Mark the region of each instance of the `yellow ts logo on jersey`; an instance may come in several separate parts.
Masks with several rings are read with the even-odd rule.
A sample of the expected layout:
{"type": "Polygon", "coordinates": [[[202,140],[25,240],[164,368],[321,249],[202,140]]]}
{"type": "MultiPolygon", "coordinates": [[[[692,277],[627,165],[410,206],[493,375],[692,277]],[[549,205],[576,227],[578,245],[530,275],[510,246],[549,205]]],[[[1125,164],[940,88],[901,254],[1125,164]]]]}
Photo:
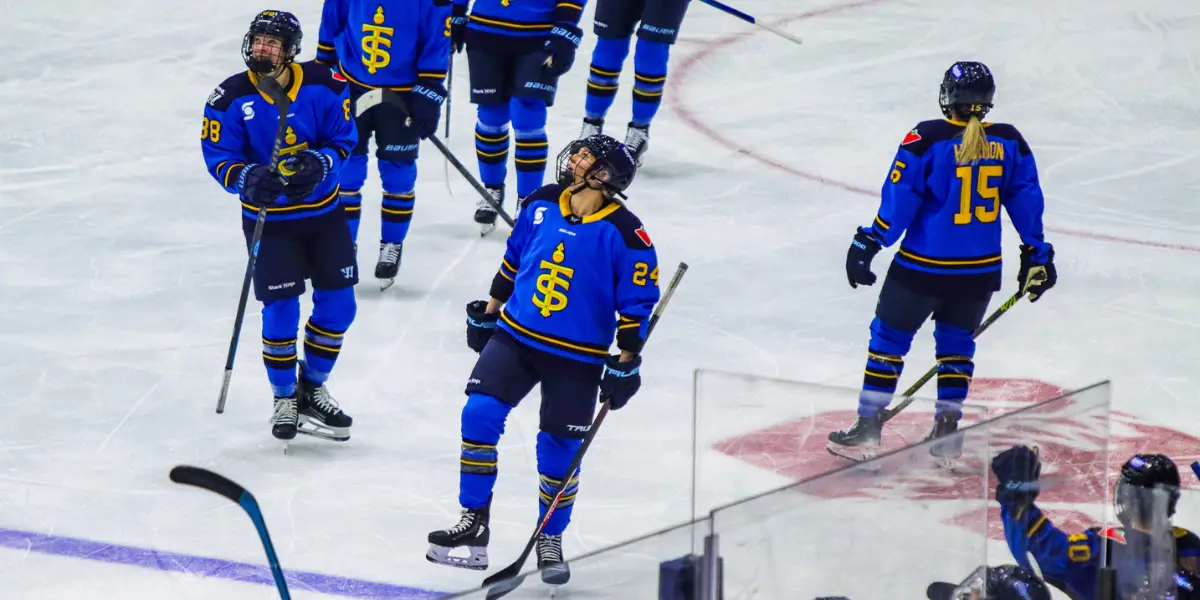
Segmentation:
{"type": "Polygon", "coordinates": [[[544,317],[549,317],[554,313],[566,308],[568,301],[566,293],[570,287],[570,280],[573,276],[575,270],[561,264],[565,259],[565,251],[564,246],[561,241],[555,249],[552,255],[553,262],[545,260],[541,260],[540,267],[543,271],[537,279],[536,286],[539,294],[534,294],[532,301],[540,309],[540,314],[544,317]]]}
{"type": "Polygon", "coordinates": [[[393,27],[384,27],[385,17],[382,4],[377,9],[372,20],[373,24],[363,23],[362,28],[363,34],[370,34],[364,36],[361,43],[364,54],[361,60],[370,74],[375,74],[379,69],[387,67],[390,63],[390,53],[384,48],[390,48],[392,44],[391,37],[395,31],[393,27]]]}

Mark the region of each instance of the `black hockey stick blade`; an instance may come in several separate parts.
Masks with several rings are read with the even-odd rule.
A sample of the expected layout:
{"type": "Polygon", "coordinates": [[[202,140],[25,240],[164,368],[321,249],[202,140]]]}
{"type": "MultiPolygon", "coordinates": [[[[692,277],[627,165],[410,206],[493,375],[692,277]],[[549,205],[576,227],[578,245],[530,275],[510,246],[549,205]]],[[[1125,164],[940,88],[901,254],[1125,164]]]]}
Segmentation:
{"type": "Polygon", "coordinates": [[[243,494],[247,493],[244,487],[216,473],[202,468],[184,465],[180,465],[173,468],[170,472],[169,477],[174,483],[189,485],[211,491],[227,498],[236,503],[241,504],[243,494]]]}

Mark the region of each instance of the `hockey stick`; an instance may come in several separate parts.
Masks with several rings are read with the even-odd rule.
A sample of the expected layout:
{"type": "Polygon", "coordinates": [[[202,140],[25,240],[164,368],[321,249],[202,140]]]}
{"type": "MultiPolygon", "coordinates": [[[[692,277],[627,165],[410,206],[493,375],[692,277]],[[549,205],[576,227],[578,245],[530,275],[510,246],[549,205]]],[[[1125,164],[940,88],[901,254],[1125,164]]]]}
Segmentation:
{"type": "MultiPolygon", "coordinates": [[[[925,384],[937,374],[937,365],[935,364],[919,379],[910,386],[904,393],[904,400],[894,407],[889,409],[884,409],[881,414],[881,421],[885,423],[893,418],[915,401],[914,395],[925,384]]],[[[1025,291],[1018,291],[980,324],[973,334],[972,339],[976,338],[1008,311],[1025,295],[1025,291]]]]}
{"type": "MultiPolygon", "coordinates": [[[[428,138],[443,155],[455,168],[496,211],[511,228],[514,224],[514,220],[481,184],[452,153],[436,135],[432,135],[428,138]]],[[[371,108],[383,103],[387,103],[399,107],[407,116],[409,113],[408,108],[399,94],[393,90],[376,88],[368,91],[358,98],[356,105],[356,114],[360,116],[371,108]]]]}
{"type": "Polygon", "coordinates": [[[445,124],[443,137],[448,139],[450,131],[451,111],[453,74],[454,60],[454,54],[451,53],[448,67],[446,88],[447,92],[445,102],[446,109],[445,114],[445,124]]]}
{"type": "Polygon", "coordinates": [[[282,600],[290,600],[290,594],[266,525],[258,503],[252,494],[242,486],[220,475],[205,469],[191,466],[181,465],[173,468],[170,472],[170,478],[174,483],[190,485],[211,491],[227,498],[241,506],[253,522],[265,551],[276,586],[282,600]]]}
{"type": "Polygon", "coordinates": [[[1191,468],[1194,474],[1200,479],[1200,461],[1191,463],[1191,468]]]}
{"type": "MultiPolygon", "coordinates": [[[[517,576],[530,555],[541,533],[556,509],[562,497],[581,464],[583,458],[610,409],[609,400],[603,400],[601,407],[579,449],[566,470],[567,474],[560,483],[552,500],[548,505],[546,513],[537,526],[517,560],[506,568],[486,578],[483,582],[483,586],[493,586],[488,589],[486,595],[487,600],[494,600],[508,594],[521,585],[525,576],[517,576]]],[[[681,262],[676,270],[651,316],[646,335],[647,341],[688,268],[686,263],[681,262]]]]}
{"type": "Polygon", "coordinates": [[[732,7],[717,0],[700,0],[700,1],[726,13],[795,43],[799,45],[803,44],[801,39],[781,29],[774,26],[759,22],[755,17],[732,7]]]}
{"type": "MultiPolygon", "coordinates": [[[[238,306],[226,361],[222,385],[216,409],[217,414],[223,414],[227,398],[237,348],[257,256],[267,214],[267,208],[265,204],[259,209],[249,248],[249,256],[245,272],[238,306]]],[[[272,174],[278,172],[278,162],[282,145],[287,129],[287,117],[291,101],[287,94],[274,77],[260,77],[256,87],[270,98],[278,110],[278,124],[268,168],[272,174]]]]}

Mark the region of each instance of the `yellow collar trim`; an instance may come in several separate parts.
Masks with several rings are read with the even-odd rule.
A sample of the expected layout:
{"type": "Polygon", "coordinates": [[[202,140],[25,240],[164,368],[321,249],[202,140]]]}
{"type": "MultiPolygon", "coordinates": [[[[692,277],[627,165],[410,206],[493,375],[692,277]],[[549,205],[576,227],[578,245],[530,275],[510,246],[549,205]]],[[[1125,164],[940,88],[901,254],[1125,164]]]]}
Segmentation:
{"type": "MultiPolygon", "coordinates": [[[[603,206],[596,212],[581,219],[581,224],[586,224],[598,221],[603,219],[610,215],[621,207],[619,203],[610,201],[609,203],[603,206]]],[[[564,189],[559,198],[559,203],[562,216],[568,220],[573,214],[571,208],[570,201],[572,194],[569,189],[564,189]]]]}
{"type": "MultiPolygon", "coordinates": [[[[303,82],[303,71],[299,64],[293,62],[289,64],[292,76],[290,85],[287,94],[291,101],[295,102],[300,88],[303,82]]],[[[255,85],[256,89],[259,81],[258,75],[252,71],[247,71],[251,83],[255,85]]],[[[260,90],[258,90],[260,95],[269,103],[273,104],[272,100],[260,90]]]]}

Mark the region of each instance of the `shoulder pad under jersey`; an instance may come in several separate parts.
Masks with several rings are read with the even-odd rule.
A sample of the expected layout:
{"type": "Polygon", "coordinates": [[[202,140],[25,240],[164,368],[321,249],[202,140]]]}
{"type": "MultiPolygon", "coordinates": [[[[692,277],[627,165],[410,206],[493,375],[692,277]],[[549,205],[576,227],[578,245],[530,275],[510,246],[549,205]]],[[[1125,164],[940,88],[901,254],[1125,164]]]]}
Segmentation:
{"type": "Polygon", "coordinates": [[[919,123],[907,133],[900,145],[901,148],[917,156],[922,156],[934,143],[951,140],[962,132],[962,127],[945,120],[930,120],[919,123]]]}
{"type": "Polygon", "coordinates": [[[987,127],[986,132],[988,136],[1008,140],[1015,141],[1018,146],[1018,150],[1021,156],[1027,156],[1031,154],[1031,150],[1026,141],[1016,127],[1010,124],[1004,123],[993,123],[987,127]]]}
{"type": "Polygon", "coordinates": [[[250,95],[256,95],[258,91],[250,80],[248,72],[243,71],[228,78],[215,88],[207,100],[207,104],[216,110],[222,112],[226,111],[235,100],[250,95]]]}
{"type": "Polygon", "coordinates": [[[336,95],[341,95],[348,85],[347,79],[329,65],[314,61],[299,63],[303,73],[302,86],[313,85],[320,85],[329,89],[336,95]]]}
{"type": "Polygon", "coordinates": [[[653,248],[652,240],[638,217],[623,205],[603,219],[615,226],[621,234],[627,248],[635,250],[644,250],[653,248]]]}

